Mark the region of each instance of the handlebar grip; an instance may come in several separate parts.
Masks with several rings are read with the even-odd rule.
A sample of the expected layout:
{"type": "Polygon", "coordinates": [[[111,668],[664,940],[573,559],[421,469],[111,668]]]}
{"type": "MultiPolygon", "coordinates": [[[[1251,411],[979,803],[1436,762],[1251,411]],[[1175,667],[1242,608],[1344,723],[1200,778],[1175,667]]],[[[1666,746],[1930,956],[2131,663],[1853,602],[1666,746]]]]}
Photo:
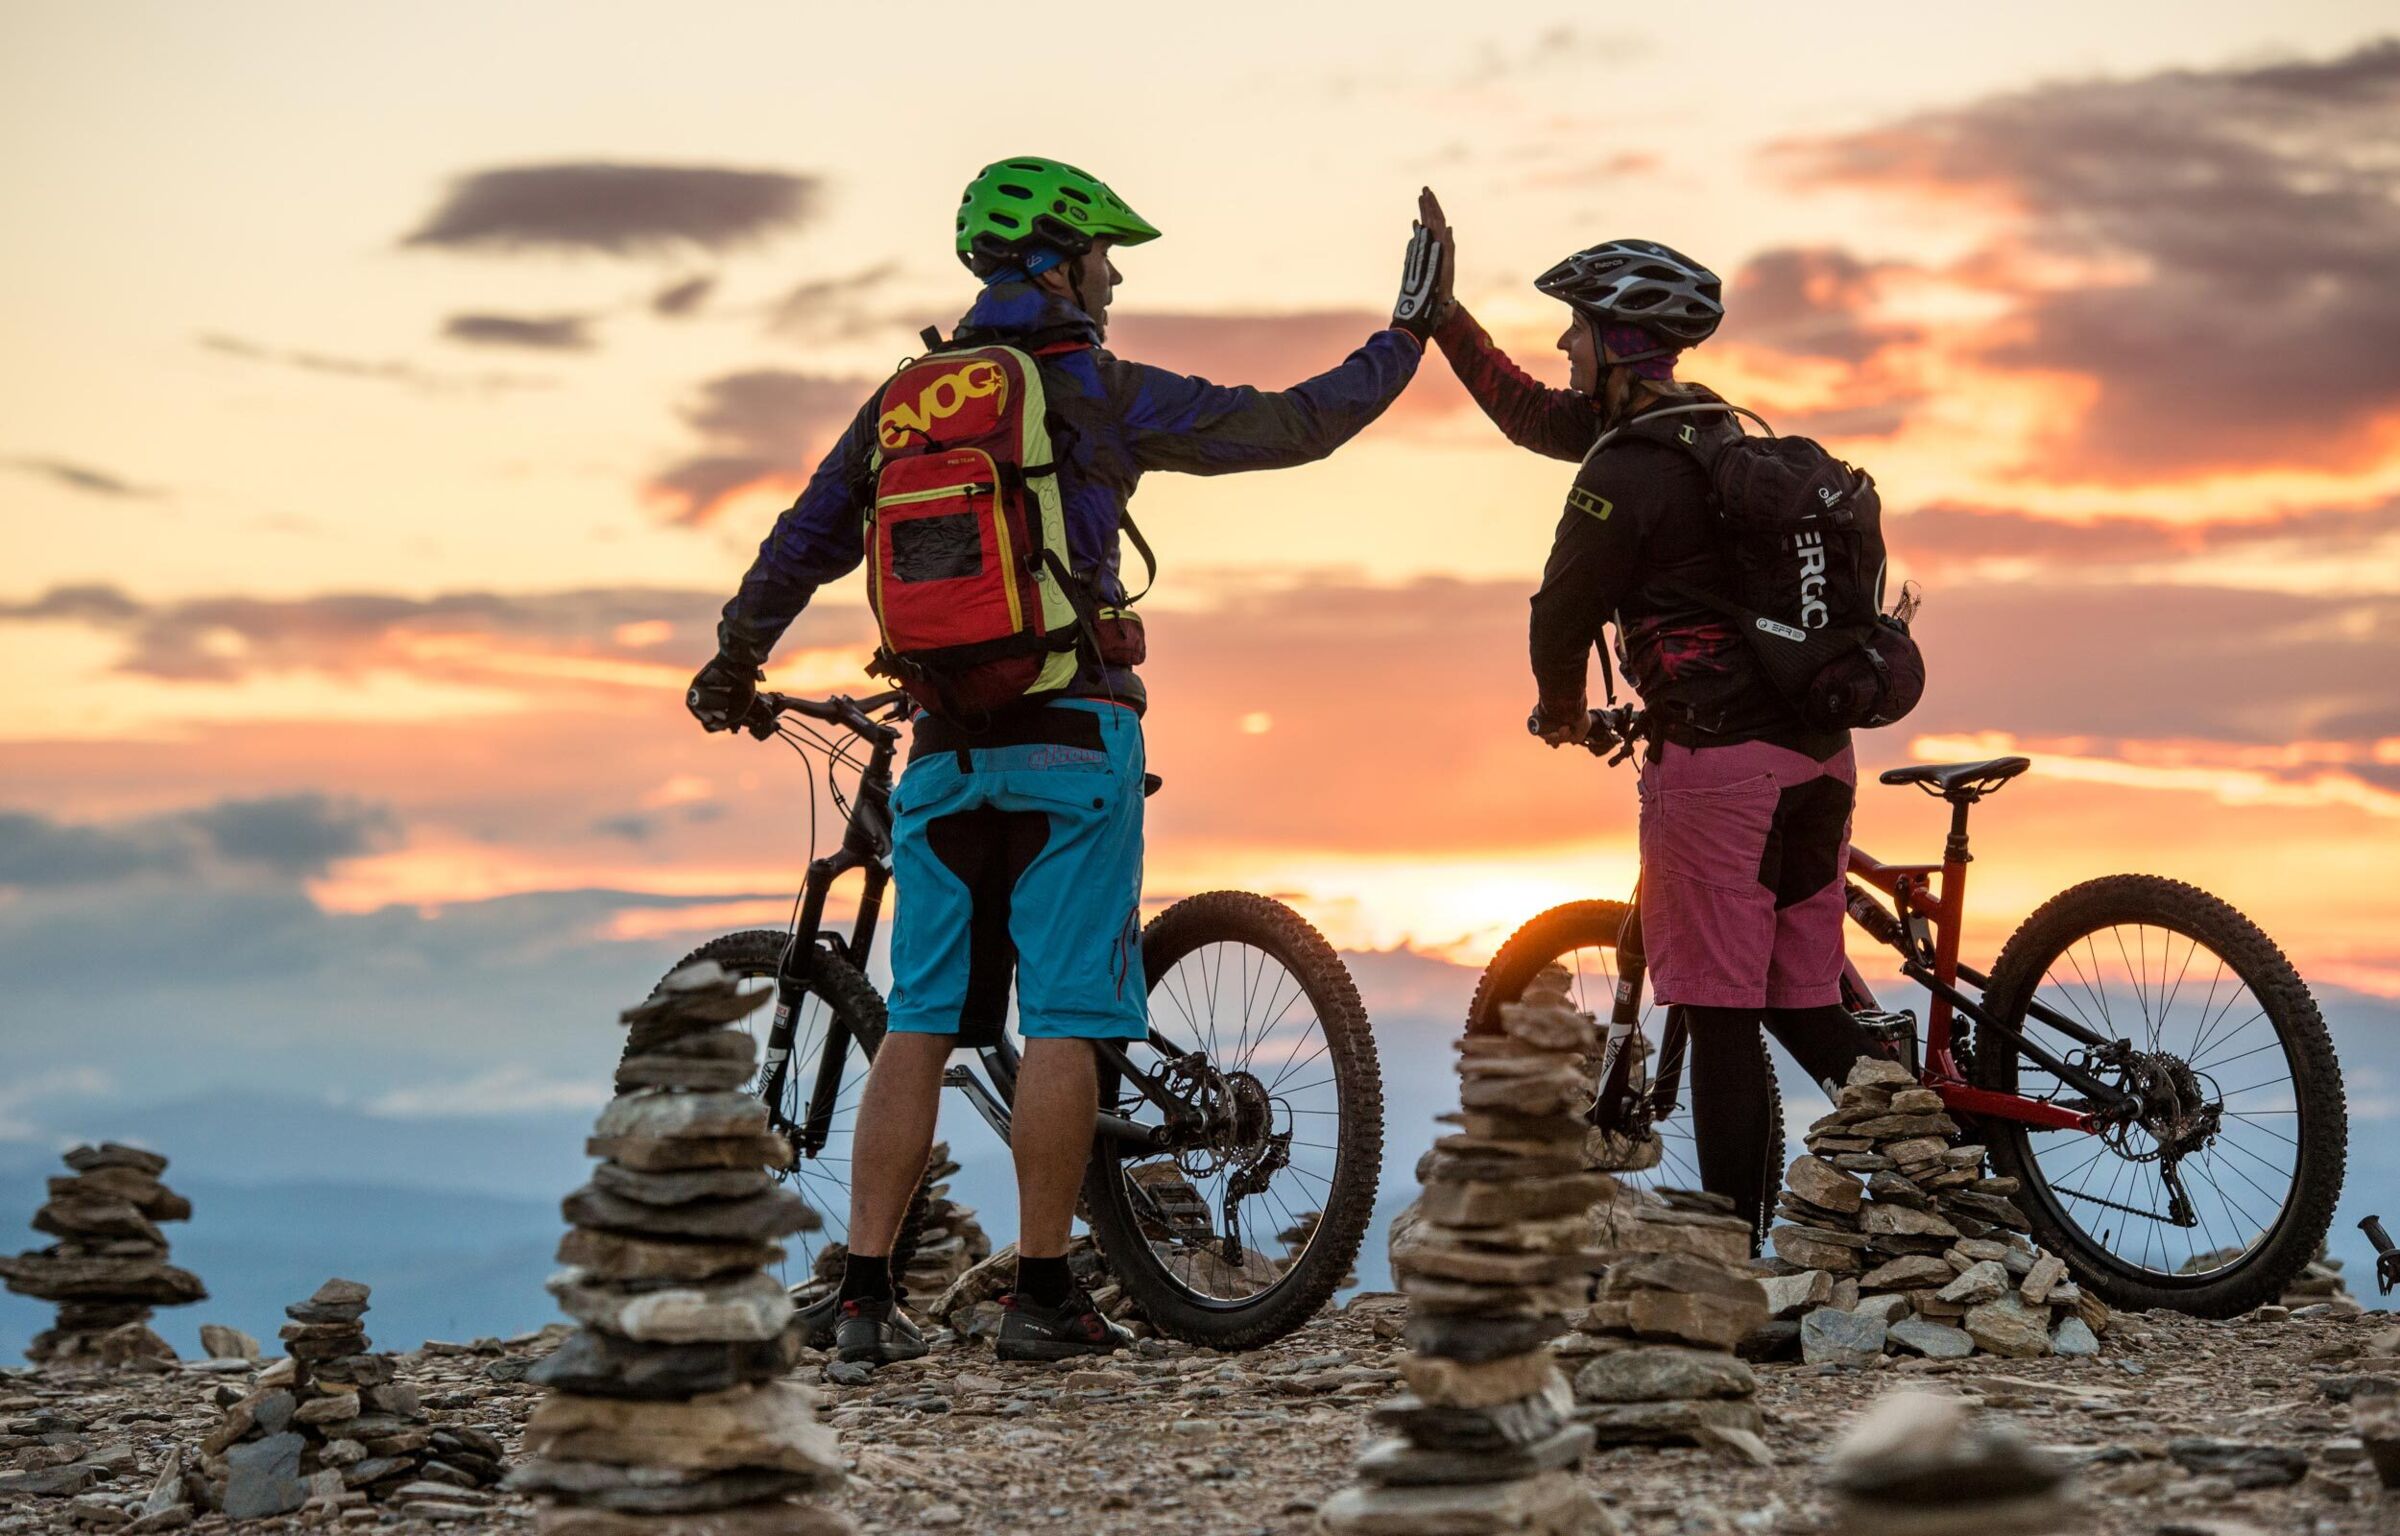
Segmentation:
{"type": "Polygon", "coordinates": [[[2378,1215],[2368,1215],[2358,1225],[2381,1254],[2395,1252],[2395,1246],[2378,1215]]]}

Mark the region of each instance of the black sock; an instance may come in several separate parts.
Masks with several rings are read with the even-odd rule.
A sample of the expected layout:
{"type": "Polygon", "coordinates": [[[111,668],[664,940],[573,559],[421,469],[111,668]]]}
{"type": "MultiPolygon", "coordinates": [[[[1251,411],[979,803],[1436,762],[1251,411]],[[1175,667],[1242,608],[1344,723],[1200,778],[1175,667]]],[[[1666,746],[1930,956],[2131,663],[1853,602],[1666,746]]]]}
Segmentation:
{"type": "Polygon", "coordinates": [[[1738,1213],[1751,1223],[1755,1233],[1763,1224],[1770,1156],[1780,1163],[1781,1150],[1765,1146],[1766,1109],[1758,1010],[1711,1007],[1682,1007],[1688,1036],[1686,1082],[1700,1176],[1706,1191],[1732,1197],[1738,1213]]]}
{"type": "Polygon", "coordinates": [[[1045,1258],[1020,1255],[1017,1261],[1017,1294],[1025,1300],[1042,1307],[1056,1307],[1066,1300],[1073,1288],[1073,1280],[1067,1259],[1063,1256],[1045,1258]]]}
{"type": "Polygon", "coordinates": [[[1837,1094],[1859,1056],[1887,1056],[1882,1044],[1859,1025],[1849,1011],[1836,1003],[1813,1008],[1770,1008],[1765,1012],[1765,1028],[1818,1083],[1837,1094]]]}
{"type": "Polygon", "coordinates": [[[846,1256],[839,1294],[842,1300],[887,1300],[893,1298],[894,1288],[889,1255],[870,1256],[851,1251],[846,1256]]]}

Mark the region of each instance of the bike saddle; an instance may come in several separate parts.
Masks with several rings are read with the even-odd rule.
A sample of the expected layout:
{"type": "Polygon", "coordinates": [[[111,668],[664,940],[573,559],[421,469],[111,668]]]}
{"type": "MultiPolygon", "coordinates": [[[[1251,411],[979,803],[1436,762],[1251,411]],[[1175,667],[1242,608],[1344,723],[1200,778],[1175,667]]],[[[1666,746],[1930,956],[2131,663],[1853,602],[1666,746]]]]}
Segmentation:
{"type": "Polygon", "coordinates": [[[1912,765],[1883,772],[1878,781],[1890,786],[1915,785],[1942,798],[1974,800],[1994,791],[2032,766],[2030,759],[2019,755],[1965,763],[1912,765]]]}

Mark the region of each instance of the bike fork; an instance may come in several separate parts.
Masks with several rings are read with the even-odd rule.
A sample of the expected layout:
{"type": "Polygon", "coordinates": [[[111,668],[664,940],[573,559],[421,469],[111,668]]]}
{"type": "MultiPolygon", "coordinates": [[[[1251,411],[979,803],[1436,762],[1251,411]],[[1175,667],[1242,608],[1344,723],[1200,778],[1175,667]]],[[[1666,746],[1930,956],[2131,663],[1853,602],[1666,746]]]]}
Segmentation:
{"type": "Polygon", "coordinates": [[[1595,1124],[1619,1123],[1632,1065],[1626,1049],[1638,1025],[1646,969],[1638,884],[1617,939],[1617,976],[1610,1019],[1600,1062],[1599,1087],[1593,1111],[1595,1124]]]}

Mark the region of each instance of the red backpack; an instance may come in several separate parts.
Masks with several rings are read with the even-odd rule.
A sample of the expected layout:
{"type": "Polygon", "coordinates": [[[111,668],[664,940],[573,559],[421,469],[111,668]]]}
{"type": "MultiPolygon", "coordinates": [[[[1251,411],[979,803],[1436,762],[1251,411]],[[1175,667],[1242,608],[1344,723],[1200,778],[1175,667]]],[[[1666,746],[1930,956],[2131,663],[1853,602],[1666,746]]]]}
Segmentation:
{"type": "Polygon", "coordinates": [[[893,680],[932,713],[971,723],[1006,705],[1062,691],[1076,677],[1088,603],[1070,565],[1041,375],[1032,357],[1014,348],[996,345],[931,353],[904,366],[883,390],[878,413],[875,498],[864,525],[870,601],[882,642],[869,671],[893,680]]]}

